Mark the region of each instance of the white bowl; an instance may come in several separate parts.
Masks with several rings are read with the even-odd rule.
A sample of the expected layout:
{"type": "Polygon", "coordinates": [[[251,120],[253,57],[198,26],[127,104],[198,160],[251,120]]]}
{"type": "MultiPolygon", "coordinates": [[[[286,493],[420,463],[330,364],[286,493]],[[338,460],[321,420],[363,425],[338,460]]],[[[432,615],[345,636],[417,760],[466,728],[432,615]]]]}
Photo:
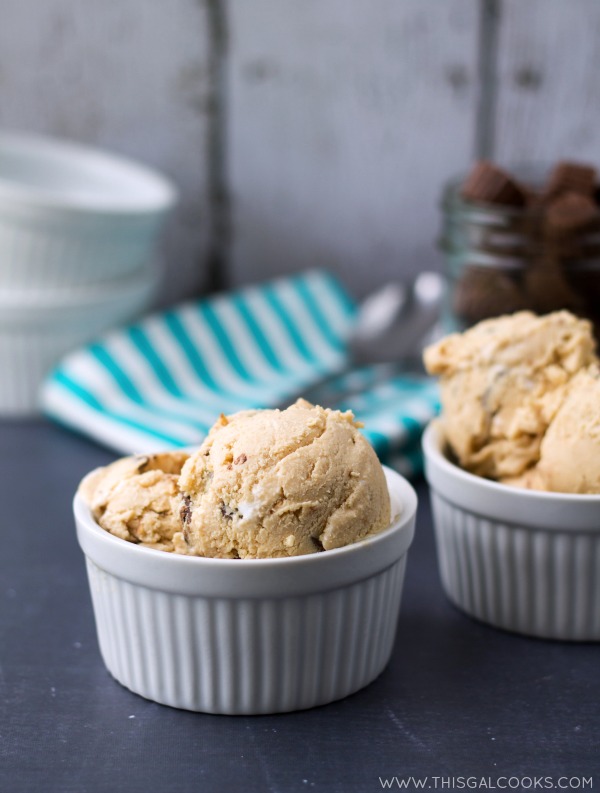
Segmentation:
{"type": "Polygon", "coordinates": [[[70,288],[125,276],[142,267],[152,255],[152,249],[160,227],[176,199],[176,190],[168,180],[157,172],[127,160],[72,143],[31,136],[2,134],[0,138],[0,289],[53,287],[70,288]]]}
{"type": "Polygon", "coordinates": [[[151,304],[158,282],[158,268],[148,264],[138,275],[112,282],[110,286],[64,293],[56,290],[45,292],[0,292],[0,416],[27,416],[38,412],[39,389],[44,378],[64,354],[84,344],[113,326],[133,320],[151,304]]]}
{"type": "Polygon", "coordinates": [[[600,641],[600,496],[540,492],[511,487],[470,474],[451,462],[446,455],[446,445],[441,421],[437,420],[428,425],[423,437],[426,475],[430,488],[439,566],[442,583],[449,599],[470,615],[497,627],[536,637],[569,640],[600,641]]]}
{"type": "Polygon", "coordinates": [[[306,709],[344,697],[369,684],[381,673],[390,658],[395,636],[408,549],[413,537],[417,499],[412,487],[398,473],[385,469],[394,513],[402,510],[389,529],[349,546],[312,555],[270,560],[229,560],[180,556],[137,546],[112,536],[97,525],[80,496],[75,496],[74,507],[78,540],[85,555],[101,654],[110,673],[129,690],[162,704],[197,711],[226,714],[262,714],[306,709]]]}

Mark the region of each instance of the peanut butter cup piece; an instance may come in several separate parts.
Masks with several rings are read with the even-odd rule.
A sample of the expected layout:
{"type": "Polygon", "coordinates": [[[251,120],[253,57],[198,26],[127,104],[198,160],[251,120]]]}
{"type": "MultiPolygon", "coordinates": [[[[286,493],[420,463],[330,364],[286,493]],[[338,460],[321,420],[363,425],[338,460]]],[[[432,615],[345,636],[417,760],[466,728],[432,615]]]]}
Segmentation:
{"type": "Polygon", "coordinates": [[[559,236],[584,232],[592,229],[599,222],[600,212],[592,197],[570,191],[562,194],[552,201],[546,210],[545,223],[545,231],[552,236],[559,236]]]}
{"type": "Polygon", "coordinates": [[[529,299],[530,307],[539,314],[544,314],[565,309],[579,314],[583,307],[583,302],[571,285],[558,262],[551,263],[547,261],[540,265],[535,265],[528,269],[524,278],[524,288],[529,299]]]}
{"type": "Polygon", "coordinates": [[[481,202],[509,206],[520,207],[525,205],[527,201],[526,191],[508,174],[489,161],[482,160],[476,163],[462,186],[461,195],[467,201],[481,202]]]}
{"type": "Polygon", "coordinates": [[[543,202],[548,203],[565,193],[576,193],[583,196],[587,196],[593,199],[596,187],[596,171],[594,167],[585,164],[563,161],[556,164],[550,174],[545,188],[542,193],[543,202]]]}
{"type": "Polygon", "coordinates": [[[465,269],[455,288],[453,303],[453,308],[456,315],[469,324],[473,324],[484,319],[505,314],[510,314],[530,307],[524,294],[519,286],[507,273],[485,267],[470,266],[465,269]]]}

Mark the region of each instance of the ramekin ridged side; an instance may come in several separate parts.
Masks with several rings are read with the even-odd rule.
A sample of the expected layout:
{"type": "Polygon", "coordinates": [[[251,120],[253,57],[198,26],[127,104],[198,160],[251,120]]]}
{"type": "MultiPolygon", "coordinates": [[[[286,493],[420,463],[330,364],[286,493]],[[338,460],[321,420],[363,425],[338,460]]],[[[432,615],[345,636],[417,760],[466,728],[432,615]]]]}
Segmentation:
{"type": "Polygon", "coordinates": [[[145,698],[173,707],[218,714],[262,714],[293,711],[322,705],[354,693],[375,679],[388,663],[394,643],[408,550],[414,531],[416,499],[411,487],[396,472],[386,471],[394,503],[404,503],[404,512],[388,530],[346,548],[302,557],[267,560],[230,560],[177,557],[125,543],[93,525],[84,504],[76,498],[75,511],[79,540],[85,555],[100,648],[107,669],[121,684],[145,698]]]}
{"type": "Polygon", "coordinates": [[[443,432],[440,423],[434,422],[425,432],[423,443],[426,459],[426,473],[430,486],[439,569],[444,590],[453,603],[470,615],[496,627],[539,638],[582,641],[600,641],[600,497],[527,491],[501,485],[464,472],[445,458],[443,432]]]}
{"type": "Polygon", "coordinates": [[[91,284],[103,284],[132,274],[142,269],[150,256],[164,218],[164,213],[127,218],[106,216],[79,217],[63,216],[58,213],[47,216],[39,211],[4,206],[0,198],[0,283],[3,289],[59,289],[71,292],[91,284]]]}
{"type": "Polygon", "coordinates": [[[15,328],[0,327],[0,370],[3,374],[0,378],[0,415],[17,417],[31,415],[38,411],[38,392],[44,377],[63,354],[79,345],[84,339],[80,328],[37,328],[31,331],[15,328]]]}
{"type": "Polygon", "coordinates": [[[232,714],[261,714],[300,710],[333,701],[359,690],[377,677],[386,665],[392,650],[406,561],[406,556],[379,574],[344,588],[303,597],[279,598],[215,598],[182,596],[150,589],[110,576],[87,559],[87,567],[102,657],[110,673],[131,691],[162,704],[209,713],[232,714]]]}
{"type": "Polygon", "coordinates": [[[67,296],[56,290],[45,294],[0,292],[0,416],[27,416],[38,412],[39,389],[44,378],[64,354],[78,347],[117,324],[132,320],[149,306],[156,290],[158,275],[157,267],[147,265],[137,279],[120,279],[111,289],[80,290],[80,297],[67,296]]]}
{"type": "Polygon", "coordinates": [[[472,616],[500,628],[538,637],[568,640],[600,640],[600,533],[549,532],[489,520],[451,504],[433,490],[431,495],[440,574],[445,591],[453,602],[472,616]]]}

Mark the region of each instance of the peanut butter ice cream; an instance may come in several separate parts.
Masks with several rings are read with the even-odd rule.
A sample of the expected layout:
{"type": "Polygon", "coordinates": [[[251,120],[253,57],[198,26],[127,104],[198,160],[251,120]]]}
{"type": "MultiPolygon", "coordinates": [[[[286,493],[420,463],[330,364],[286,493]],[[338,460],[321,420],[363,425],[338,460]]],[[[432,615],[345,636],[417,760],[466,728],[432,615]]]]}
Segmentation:
{"type": "Polygon", "coordinates": [[[570,383],[563,401],[542,441],[539,462],[535,468],[532,481],[524,484],[532,488],[569,493],[590,494],[600,494],[600,366],[594,365],[579,372],[570,383]]]}
{"type": "Polygon", "coordinates": [[[306,554],[347,545],[390,525],[390,503],[385,475],[374,450],[362,434],[351,413],[328,410],[300,400],[286,410],[244,411],[218,420],[197,452],[190,456],[181,452],[124,458],[89,474],[78,489],[99,525],[117,537],[155,549],[211,557],[236,558],[271,558],[306,554]]]}
{"type": "Polygon", "coordinates": [[[122,539],[160,550],[187,553],[187,547],[183,539],[180,514],[181,494],[178,485],[179,474],[188,455],[180,452],[122,458],[109,466],[92,471],[80,484],[80,493],[90,506],[93,515],[101,527],[122,539]]]}
{"type": "MultiPolygon", "coordinates": [[[[541,487],[540,472],[535,468],[540,459],[546,433],[551,439],[557,436],[557,430],[548,430],[568,397],[570,384],[578,374],[597,362],[591,324],[565,311],[540,316],[524,311],[484,321],[461,334],[453,334],[426,349],[424,356],[426,368],[432,374],[439,375],[444,428],[449,445],[463,468],[478,475],[527,486],[541,487]]],[[[553,473],[552,482],[558,481],[553,473]]]]}
{"type": "Polygon", "coordinates": [[[184,496],[183,521],[185,539],[192,554],[213,557],[238,558],[271,558],[308,554],[347,545],[386,527],[390,521],[390,502],[384,473],[373,449],[359,431],[352,414],[315,407],[302,399],[285,410],[244,411],[219,420],[198,451],[184,465],[179,483],[184,496]]]}

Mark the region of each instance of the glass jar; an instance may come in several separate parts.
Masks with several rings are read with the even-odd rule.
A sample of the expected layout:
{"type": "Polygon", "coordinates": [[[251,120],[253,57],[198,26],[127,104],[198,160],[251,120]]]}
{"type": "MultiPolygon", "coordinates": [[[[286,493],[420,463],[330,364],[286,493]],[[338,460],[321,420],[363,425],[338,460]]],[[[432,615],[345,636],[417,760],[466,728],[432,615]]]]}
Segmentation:
{"type": "MultiPolygon", "coordinates": [[[[443,223],[439,245],[446,258],[446,270],[449,286],[445,320],[448,330],[461,330],[483,319],[526,309],[541,313],[564,309],[590,319],[595,327],[596,337],[600,339],[600,209],[597,223],[588,224],[584,232],[549,232],[541,202],[533,202],[528,206],[519,208],[465,201],[459,193],[464,180],[462,176],[449,182],[444,190],[442,200],[443,223]]],[[[525,184],[542,183],[529,173],[524,177],[522,171],[517,173],[525,184]]]]}

